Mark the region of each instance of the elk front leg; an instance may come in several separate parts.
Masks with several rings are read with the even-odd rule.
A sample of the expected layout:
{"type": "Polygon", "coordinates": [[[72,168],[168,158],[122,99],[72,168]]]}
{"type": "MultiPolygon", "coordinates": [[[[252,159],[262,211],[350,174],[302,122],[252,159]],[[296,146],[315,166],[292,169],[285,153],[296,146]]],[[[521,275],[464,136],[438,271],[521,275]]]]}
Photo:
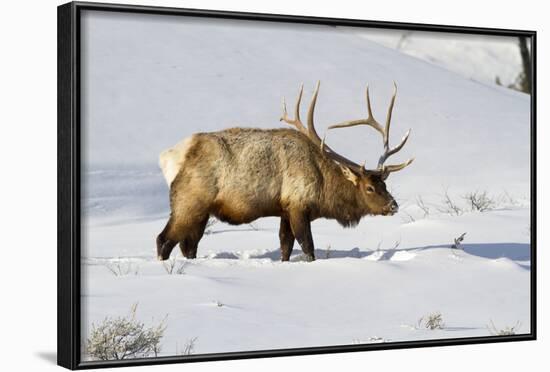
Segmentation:
{"type": "Polygon", "coordinates": [[[302,213],[295,213],[290,215],[290,225],[294,236],[300,245],[306,257],[306,261],[315,261],[314,252],[314,245],[312,237],[311,230],[310,222],[306,214],[302,213]]]}
{"type": "Polygon", "coordinates": [[[295,239],[294,235],[293,235],[289,220],[285,217],[281,217],[279,235],[280,240],[281,256],[281,261],[289,261],[292,252],[295,239]]]}

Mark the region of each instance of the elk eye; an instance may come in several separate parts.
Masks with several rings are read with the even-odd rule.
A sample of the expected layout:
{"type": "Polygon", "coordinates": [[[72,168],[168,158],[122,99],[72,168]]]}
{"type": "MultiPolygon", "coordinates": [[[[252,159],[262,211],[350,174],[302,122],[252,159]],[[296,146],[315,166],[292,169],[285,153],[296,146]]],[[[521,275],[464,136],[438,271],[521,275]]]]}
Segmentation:
{"type": "Polygon", "coordinates": [[[375,191],[374,187],[369,185],[366,187],[366,191],[369,193],[374,193],[375,191]]]}

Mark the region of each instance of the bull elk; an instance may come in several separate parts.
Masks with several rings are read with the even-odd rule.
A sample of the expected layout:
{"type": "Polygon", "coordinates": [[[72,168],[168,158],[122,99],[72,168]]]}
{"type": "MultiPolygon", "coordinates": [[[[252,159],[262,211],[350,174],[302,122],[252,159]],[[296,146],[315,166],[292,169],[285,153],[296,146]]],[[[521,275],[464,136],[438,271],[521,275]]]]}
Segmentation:
{"type": "Polygon", "coordinates": [[[367,118],[331,125],[328,129],[344,128],[361,125],[370,126],[382,135],[384,150],[375,169],[368,169],[337,153],[320,138],[314,126],[314,111],[319,89],[318,82],[309,107],[306,128],[300,118],[300,106],[303,90],[303,84],[298,95],[293,118],[289,117],[284,100],[281,120],[295,128],[268,129],[234,128],[208,133],[197,133],[162,153],[159,162],[170,189],[171,214],[167,224],[156,239],[159,260],[166,260],[178,241],[184,257],[195,259],[198,245],[210,216],[231,224],[245,224],[262,217],[273,216],[280,217],[279,235],[282,261],[289,261],[295,240],[299,243],[307,259],[314,260],[314,246],[311,230],[311,221],[320,218],[334,219],[346,227],[355,226],[364,215],[394,215],[398,210],[398,205],[386,188],[385,181],[390,173],[398,171],[409,165],[414,159],[395,165],[386,165],[385,161],[404,146],[409,136],[410,129],[395,148],[389,147],[389,130],[397,89],[395,84],[384,127],[373,118],[368,86],[366,90],[367,118]]]}

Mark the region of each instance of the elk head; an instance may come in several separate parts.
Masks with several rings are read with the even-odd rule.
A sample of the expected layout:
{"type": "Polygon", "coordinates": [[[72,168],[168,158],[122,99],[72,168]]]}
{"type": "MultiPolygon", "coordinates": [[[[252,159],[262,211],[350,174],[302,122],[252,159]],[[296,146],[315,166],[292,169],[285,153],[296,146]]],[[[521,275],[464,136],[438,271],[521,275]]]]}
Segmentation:
{"type": "Polygon", "coordinates": [[[307,129],[302,123],[300,117],[300,106],[303,90],[303,83],[300,89],[295,108],[295,119],[288,118],[286,104],[283,97],[283,114],[280,120],[292,125],[298,130],[303,133],[320,148],[324,155],[328,157],[338,165],[344,177],[356,187],[359,198],[368,209],[368,214],[381,215],[394,215],[398,210],[398,204],[387,190],[385,182],[390,173],[398,171],[411,164],[414,159],[412,158],[401,164],[386,165],[385,161],[392,155],[402,149],[409,137],[410,129],[405,135],[397,146],[390,148],[389,143],[389,134],[392,112],[394,105],[398,86],[394,82],[394,92],[391,99],[384,127],[374,119],[372,112],[368,85],[366,89],[366,98],[368,113],[368,118],[342,122],[328,127],[330,129],[342,128],[363,125],[371,126],[382,135],[384,150],[378,161],[376,169],[367,169],[364,163],[360,165],[334,151],[325,143],[326,133],[322,140],[317,133],[314,124],[314,111],[320,85],[318,81],[308,110],[307,121],[307,129]]]}

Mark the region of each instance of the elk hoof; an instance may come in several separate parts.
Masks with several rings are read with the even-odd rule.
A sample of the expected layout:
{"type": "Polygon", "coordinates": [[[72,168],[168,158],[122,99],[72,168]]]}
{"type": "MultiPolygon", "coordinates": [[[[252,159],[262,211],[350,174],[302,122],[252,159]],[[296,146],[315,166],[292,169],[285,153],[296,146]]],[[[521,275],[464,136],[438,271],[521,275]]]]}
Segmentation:
{"type": "Polygon", "coordinates": [[[315,261],[315,259],[314,255],[306,255],[305,257],[305,261],[307,262],[311,262],[315,261]]]}

